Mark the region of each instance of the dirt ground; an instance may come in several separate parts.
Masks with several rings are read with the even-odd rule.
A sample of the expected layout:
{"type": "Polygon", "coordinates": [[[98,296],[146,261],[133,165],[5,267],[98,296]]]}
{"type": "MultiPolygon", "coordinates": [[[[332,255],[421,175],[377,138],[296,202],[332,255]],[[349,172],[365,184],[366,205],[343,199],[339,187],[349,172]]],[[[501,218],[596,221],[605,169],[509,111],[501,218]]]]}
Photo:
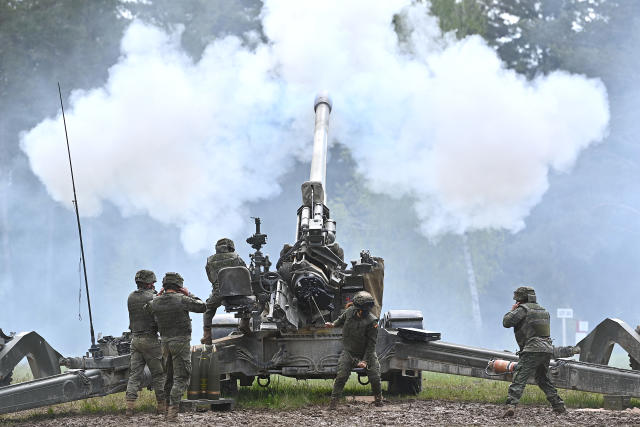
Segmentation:
{"type": "MultiPolygon", "coordinates": [[[[260,409],[244,409],[225,412],[181,413],[177,425],[212,426],[216,425],[235,426],[324,426],[347,425],[377,426],[472,425],[608,425],[640,425],[640,409],[620,411],[611,411],[592,409],[570,409],[567,414],[559,416],[552,413],[549,407],[523,406],[519,407],[515,418],[504,420],[500,417],[504,411],[504,406],[491,404],[437,401],[407,401],[387,403],[384,407],[378,408],[368,403],[352,401],[341,405],[338,411],[329,411],[327,406],[312,406],[301,409],[287,411],[260,409]]],[[[18,425],[49,426],[87,426],[118,427],[132,425],[167,425],[161,417],[145,413],[140,413],[130,419],[122,415],[80,416],[76,415],[59,417],[22,423],[18,425]]]]}

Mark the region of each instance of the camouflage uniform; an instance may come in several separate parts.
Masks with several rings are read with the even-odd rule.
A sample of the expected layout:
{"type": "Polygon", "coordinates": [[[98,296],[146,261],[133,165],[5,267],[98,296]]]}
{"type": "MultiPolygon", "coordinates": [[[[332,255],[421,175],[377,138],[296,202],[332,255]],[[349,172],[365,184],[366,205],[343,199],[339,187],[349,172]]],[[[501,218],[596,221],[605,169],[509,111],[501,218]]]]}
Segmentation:
{"type": "Polygon", "coordinates": [[[154,299],[147,307],[153,314],[157,322],[161,337],[162,353],[165,369],[167,375],[164,390],[169,399],[170,409],[179,403],[189,384],[191,371],[190,345],[191,335],[191,320],[189,316],[189,312],[201,313],[205,311],[206,304],[192,295],[187,296],[179,292],[172,292],[173,289],[182,287],[182,277],[176,273],[167,273],[162,283],[168,291],[154,299]]]}
{"type": "Polygon", "coordinates": [[[163,369],[161,348],[159,340],[157,324],[152,316],[142,308],[155,297],[156,293],[152,286],[147,288],[141,285],[152,284],[156,281],[155,274],[148,270],[140,270],[136,275],[136,281],[140,287],[129,295],[127,302],[130,323],[129,328],[132,333],[130,365],[126,396],[126,401],[135,401],[142,386],[145,364],[149,367],[152,378],[152,384],[158,401],[163,407],[165,399],[164,390],[165,375],[163,369]]]}
{"type": "Polygon", "coordinates": [[[556,412],[565,412],[564,403],[549,378],[549,365],[553,350],[552,342],[550,338],[550,315],[543,307],[536,303],[535,293],[531,287],[519,287],[514,294],[514,299],[520,303],[515,309],[505,314],[503,318],[503,327],[508,328],[513,327],[517,343],[520,347],[519,358],[508,393],[507,404],[512,405],[517,405],[523,393],[529,377],[533,375],[537,384],[544,393],[556,412]]]}
{"type": "Polygon", "coordinates": [[[205,268],[208,278],[212,285],[212,291],[209,297],[206,301],[206,310],[203,316],[204,335],[201,341],[201,343],[211,344],[211,332],[212,320],[221,304],[220,287],[218,280],[218,274],[219,270],[226,267],[241,266],[247,267],[245,263],[235,251],[234,243],[231,239],[223,238],[216,243],[216,253],[208,258],[205,268]]]}
{"type": "MultiPolygon", "coordinates": [[[[378,321],[368,310],[363,310],[354,304],[346,309],[344,313],[333,322],[334,327],[343,327],[343,350],[338,361],[337,374],[332,393],[332,407],[337,399],[341,397],[345,385],[354,367],[361,361],[365,361],[367,365],[366,371],[377,403],[381,401],[380,365],[375,350],[378,331],[378,321]]],[[[364,291],[358,294],[367,294],[371,300],[371,304],[373,304],[372,296],[364,291]]],[[[357,295],[353,300],[357,300],[357,295]]]]}

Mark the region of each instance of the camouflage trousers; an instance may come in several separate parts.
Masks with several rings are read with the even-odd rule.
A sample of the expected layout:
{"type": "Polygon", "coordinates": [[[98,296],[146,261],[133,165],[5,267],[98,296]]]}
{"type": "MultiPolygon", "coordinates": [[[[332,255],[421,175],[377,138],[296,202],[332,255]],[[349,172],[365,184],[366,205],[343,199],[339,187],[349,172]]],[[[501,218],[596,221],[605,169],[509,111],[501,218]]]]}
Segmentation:
{"type": "MultiPolygon", "coordinates": [[[[343,350],[338,361],[337,370],[337,375],[335,380],[331,397],[334,398],[340,398],[342,394],[345,385],[351,373],[351,370],[363,359],[355,356],[347,350],[343,350]]],[[[376,396],[381,395],[380,365],[377,357],[375,354],[369,360],[365,360],[367,363],[367,368],[366,372],[372,388],[372,393],[376,396]]]]}
{"type": "Polygon", "coordinates": [[[204,327],[212,325],[212,320],[216,313],[217,309],[221,306],[222,302],[222,298],[219,292],[219,286],[214,285],[212,291],[210,295],[206,301],[206,310],[203,315],[203,323],[204,327]]]}
{"type": "Polygon", "coordinates": [[[189,335],[182,337],[175,337],[162,341],[162,353],[166,374],[166,381],[164,385],[165,396],[167,396],[170,405],[178,405],[189,385],[191,372],[191,362],[190,339],[189,335]]]}
{"type": "Polygon", "coordinates": [[[147,336],[134,336],[131,342],[131,352],[128,382],[126,392],[126,400],[135,400],[138,396],[138,390],[140,390],[143,382],[145,365],[148,366],[152,377],[152,386],[155,392],[157,400],[161,401],[165,399],[164,389],[165,377],[162,361],[162,354],[160,342],[157,337],[147,336]]]}
{"type": "Polygon", "coordinates": [[[551,403],[553,407],[563,406],[564,402],[559,396],[556,389],[549,378],[549,367],[551,354],[547,353],[523,352],[519,355],[519,360],[515,370],[512,383],[509,388],[508,393],[507,404],[517,405],[519,401],[529,378],[533,375],[538,386],[545,393],[547,400],[551,403]]]}

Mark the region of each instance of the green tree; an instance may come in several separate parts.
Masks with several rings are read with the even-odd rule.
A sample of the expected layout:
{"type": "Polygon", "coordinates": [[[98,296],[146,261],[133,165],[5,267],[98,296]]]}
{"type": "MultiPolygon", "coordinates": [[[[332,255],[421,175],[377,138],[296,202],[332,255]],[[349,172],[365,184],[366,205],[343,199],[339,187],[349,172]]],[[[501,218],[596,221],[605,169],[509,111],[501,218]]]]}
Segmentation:
{"type": "Polygon", "coordinates": [[[445,0],[431,0],[431,13],[439,18],[439,24],[442,31],[447,32],[454,31],[458,38],[463,38],[469,35],[477,34],[484,36],[488,28],[488,18],[482,4],[475,0],[463,0],[459,1],[445,0]]]}

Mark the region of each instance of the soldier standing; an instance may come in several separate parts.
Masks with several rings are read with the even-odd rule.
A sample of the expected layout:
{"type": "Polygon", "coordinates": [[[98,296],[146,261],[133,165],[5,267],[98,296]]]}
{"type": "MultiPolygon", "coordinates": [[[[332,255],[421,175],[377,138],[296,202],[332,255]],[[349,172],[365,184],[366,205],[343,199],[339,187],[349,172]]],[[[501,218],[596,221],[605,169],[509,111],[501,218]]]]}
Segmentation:
{"type": "Polygon", "coordinates": [[[242,266],[246,267],[245,263],[239,255],[235,251],[235,246],[233,241],[228,238],[223,238],[217,241],[215,248],[216,253],[208,257],[205,268],[208,278],[212,285],[212,291],[209,297],[206,301],[206,310],[203,316],[203,324],[204,334],[201,343],[210,345],[212,341],[211,329],[212,325],[212,320],[221,304],[222,300],[220,293],[220,285],[218,281],[218,274],[219,270],[225,267],[242,266]]]}
{"type": "Polygon", "coordinates": [[[513,327],[516,340],[520,348],[519,355],[519,360],[513,376],[513,381],[509,388],[507,402],[508,408],[502,417],[513,417],[515,413],[515,408],[524,391],[528,378],[533,374],[537,384],[545,394],[555,413],[565,413],[566,409],[563,401],[559,396],[549,377],[549,368],[551,356],[553,352],[552,340],[550,338],[550,315],[544,308],[537,303],[534,288],[524,286],[517,288],[514,292],[513,298],[516,302],[512,307],[511,311],[505,314],[503,318],[503,327],[508,328],[513,327]]]}
{"type": "Polygon", "coordinates": [[[164,389],[165,376],[162,363],[162,353],[158,333],[158,327],[152,315],[142,308],[153,299],[156,294],[154,287],[157,278],[152,270],[139,270],[134,277],[138,288],[130,294],[127,301],[130,322],[129,327],[132,333],[129,375],[126,393],[126,416],[132,416],[135,403],[138,396],[138,391],[142,386],[144,368],[146,364],[151,372],[153,388],[156,394],[157,406],[156,414],[164,414],[166,405],[164,389]]]}
{"type": "Polygon", "coordinates": [[[189,312],[203,313],[206,308],[205,303],[190,293],[183,286],[183,279],[178,273],[168,272],[163,279],[163,289],[158,296],[151,301],[146,307],[154,316],[157,322],[161,338],[163,360],[166,374],[166,381],[164,387],[164,391],[169,401],[167,412],[167,420],[176,420],[180,401],[189,384],[191,371],[191,356],[190,352],[191,328],[191,320],[189,316],[189,312]]]}
{"type": "Polygon", "coordinates": [[[343,327],[343,350],[338,361],[337,373],[331,397],[330,409],[336,409],[344,388],[353,367],[364,368],[371,384],[376,406],[382,406],[382,398],[380,374],[380,365],[375,351],[378,329],[378,320],[369,312],[374,306],[374,299],[367,291],[361,291],[354,296],[352,305],[348,304],[345,312],[334,321],[325,323],[325,327],[343,327]]]}

